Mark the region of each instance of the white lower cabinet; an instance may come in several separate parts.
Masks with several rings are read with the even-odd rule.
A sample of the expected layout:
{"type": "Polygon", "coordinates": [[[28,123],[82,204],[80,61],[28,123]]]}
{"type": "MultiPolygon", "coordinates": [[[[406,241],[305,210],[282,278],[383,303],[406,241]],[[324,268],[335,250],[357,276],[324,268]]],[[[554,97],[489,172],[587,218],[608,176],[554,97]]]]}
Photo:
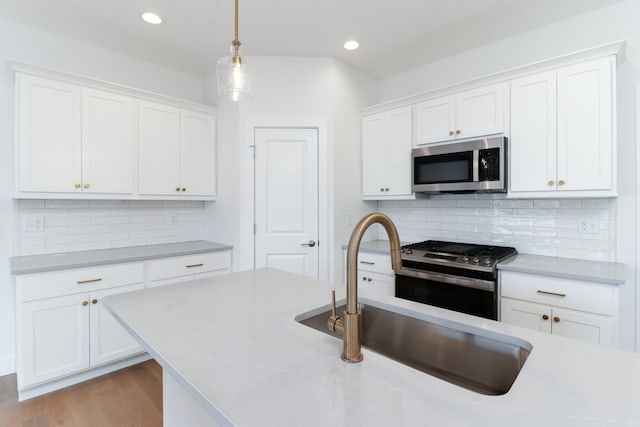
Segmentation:
{"type": "MultiPolygon", "coordinates": [[[[363,250],[358,253],[358,289],[367,292],[374,294],[390,296],[395,296],[395,274],[391,266],[391,258],[389,254],[384,255],[363,250]]],[[[345,252],[345,275],[346,273],[346,250],[345,252]]]]}
{"type": "Polygon", "coordinates": [[[605,346],[615,346],[617,342],[618,292],[617,286],[598,283],[542,276],[513,272],[500,272],[501,300],[501,321],[511,324],[605,346]]]}
{"type": "Polygon", "coordinates": [[[107,295],[144,289],[144,267],[142,263],[138,263],[21,276],[17,276],[17,373],[19,390],[79,372],[142,352],[142,348],[102,306],[101,299],[107,295]]]}

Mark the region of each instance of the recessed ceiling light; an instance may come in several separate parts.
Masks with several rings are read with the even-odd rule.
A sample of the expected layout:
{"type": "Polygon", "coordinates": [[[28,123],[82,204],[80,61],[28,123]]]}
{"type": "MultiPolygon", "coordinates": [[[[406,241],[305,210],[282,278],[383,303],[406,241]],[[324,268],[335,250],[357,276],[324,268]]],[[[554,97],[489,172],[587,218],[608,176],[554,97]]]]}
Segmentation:
{"type": "Polygon", "coordinates": [[[347,41],[344,45],[344,48],[348,50],[354,50],[358,48],[359,47],[359,43],[358,42],[354,40],[349,40],[351,41],[347,41]]]}
{"type": "Polygon", "coordinates": [[[142,19],[147,22],[151,24],[159,24],[163,21],[162,20],[157,14],[149,12],[142,14],[142,19]]]}

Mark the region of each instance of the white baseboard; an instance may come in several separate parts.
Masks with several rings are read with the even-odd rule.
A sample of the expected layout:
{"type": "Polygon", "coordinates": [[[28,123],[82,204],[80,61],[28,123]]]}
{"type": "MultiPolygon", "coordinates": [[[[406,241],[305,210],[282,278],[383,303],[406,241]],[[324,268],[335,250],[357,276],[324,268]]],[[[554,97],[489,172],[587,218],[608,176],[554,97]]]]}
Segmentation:
{"type": "Polygon", "coordinates": [[[0,357],[0,376],[3,376],[15,373],[16,371],[15,359],[15,355],[4,356],[0,357]]]}

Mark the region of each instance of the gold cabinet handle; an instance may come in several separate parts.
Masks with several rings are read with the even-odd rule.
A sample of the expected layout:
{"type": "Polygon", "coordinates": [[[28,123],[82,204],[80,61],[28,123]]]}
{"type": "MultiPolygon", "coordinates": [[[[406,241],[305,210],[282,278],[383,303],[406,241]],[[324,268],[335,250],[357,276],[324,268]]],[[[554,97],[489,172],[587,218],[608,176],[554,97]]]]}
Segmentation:
{"type": "Polygon", "coordinates": [[[375,262],[367,261],[365,261],[361,260],[360,263],[362,264],[371,265],[375,265],[375,262]]]}
{"type": "Polygon", "coordinates": [[[566,294],[564,293],[559,293],[547,291],[541,290],[537,290],[537,293],[540,294],[556,296],[561,297],[566,297],[566,294]]]}
{"type": "Polygon", "coordinates": [[[551,186],[555,185],[555,181],[553,180],[549,180],[548,183],[549,186],[551,186]]]}
{"type": "Polygon", "coordinates": [[[98,300],[96,299],[94,299],[90,302],[95,305],[96,303],[97,305],[98,300]]]}
{"type": "Polygon", "coordinates": [[[90,186],[87,182],[83,187],[86,189],[90,188],[90,186]]]}
{"type": "Polygon", "coordinates": [[[453,131],[449,131],[449,135],[452,136],[454,135],[454,131],[452,130],[453,131]]]}
{"type": "Polygon", "coordinates": [[[88,301],[83,301],[82,304],[82,306],[87,306],[89,304],[88,301]]]}
{"type": "Polygon", "coordinates": [[[98,279],[83,280],[77,281],[77,284],[84,284],[89,283],[98,282],[102,281],[102,278],[96,278],[98,279]]]}
{"type": "Polygon", "coordinates": [[[456,132],[456,135],[460,135],[461,134],[461,130],[456,130],[455,134],[456,132]]]}
{"type": "Polygon", "coordinates": [[[558,184],[561,186],[565,184],[565,181],[561,179],[561,180],[558,181],[558,184]]]}
{"type": "Polygon", "coordinates": [[[81,188],[81,184],[77,183],[73,186],[77,189],[81,188]]]}
{"type": "Polygon", "coordinates": [[[199,263],[199,264],[186,265],[186,269],[187,268],[202,267],[204,264],[203,263],[199,263]]]}
{"type": "Polygon", "coordinates": [[[549,318],[550,317],[546,314],[544,314],[543,316],[542,314],[542,319],[544,320],[548,320],[549,318]]]}
{"type": "Polygon", "coordinates": [[[555,323],[559,323],[560,322],[560,318],[558,316],[554,316],[553,319],[553,320],[555,323]]]}

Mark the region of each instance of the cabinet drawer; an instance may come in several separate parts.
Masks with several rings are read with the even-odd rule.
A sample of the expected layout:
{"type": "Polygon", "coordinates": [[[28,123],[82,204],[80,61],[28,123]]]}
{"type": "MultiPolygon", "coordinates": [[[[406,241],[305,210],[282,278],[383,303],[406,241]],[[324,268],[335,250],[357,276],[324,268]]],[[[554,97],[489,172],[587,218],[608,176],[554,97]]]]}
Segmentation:
{"type": "Polygon", "coordinates": [[[231,265],[231,251],[220,251],[222,252],[205,253],[186,256],[161,259],[148,262],[148,281],[153,281],[166,279],[176,277],[185,276],[224,269],[229,269],[231,265]]]}
{"type": "Polygon", "coordinates": [[[27,301],[84,292],[89,292],[114,287],[144,282],[144,270],[143,263],[133,263],[131,264],[123,264],[68,270],[58,272],[21,275],[16,277],[17,293],[17,301],[27,301]]]}
{"type": "Polygon", "coordinates": [[[380,254],[363,251],[360,251],[358,255],[358,271],[366,271],[391,275],[395,275],[391,266],[391,258],[389,254],[380,254]]]}
{"type": "Polygon", "coordinates": [[[501,296],[505,297],[534,302],[547,305],[607,315],[614,315],[616,310],[616,288],[610,285],[566,279],[502,271],[500,275],[501,296]]]}

